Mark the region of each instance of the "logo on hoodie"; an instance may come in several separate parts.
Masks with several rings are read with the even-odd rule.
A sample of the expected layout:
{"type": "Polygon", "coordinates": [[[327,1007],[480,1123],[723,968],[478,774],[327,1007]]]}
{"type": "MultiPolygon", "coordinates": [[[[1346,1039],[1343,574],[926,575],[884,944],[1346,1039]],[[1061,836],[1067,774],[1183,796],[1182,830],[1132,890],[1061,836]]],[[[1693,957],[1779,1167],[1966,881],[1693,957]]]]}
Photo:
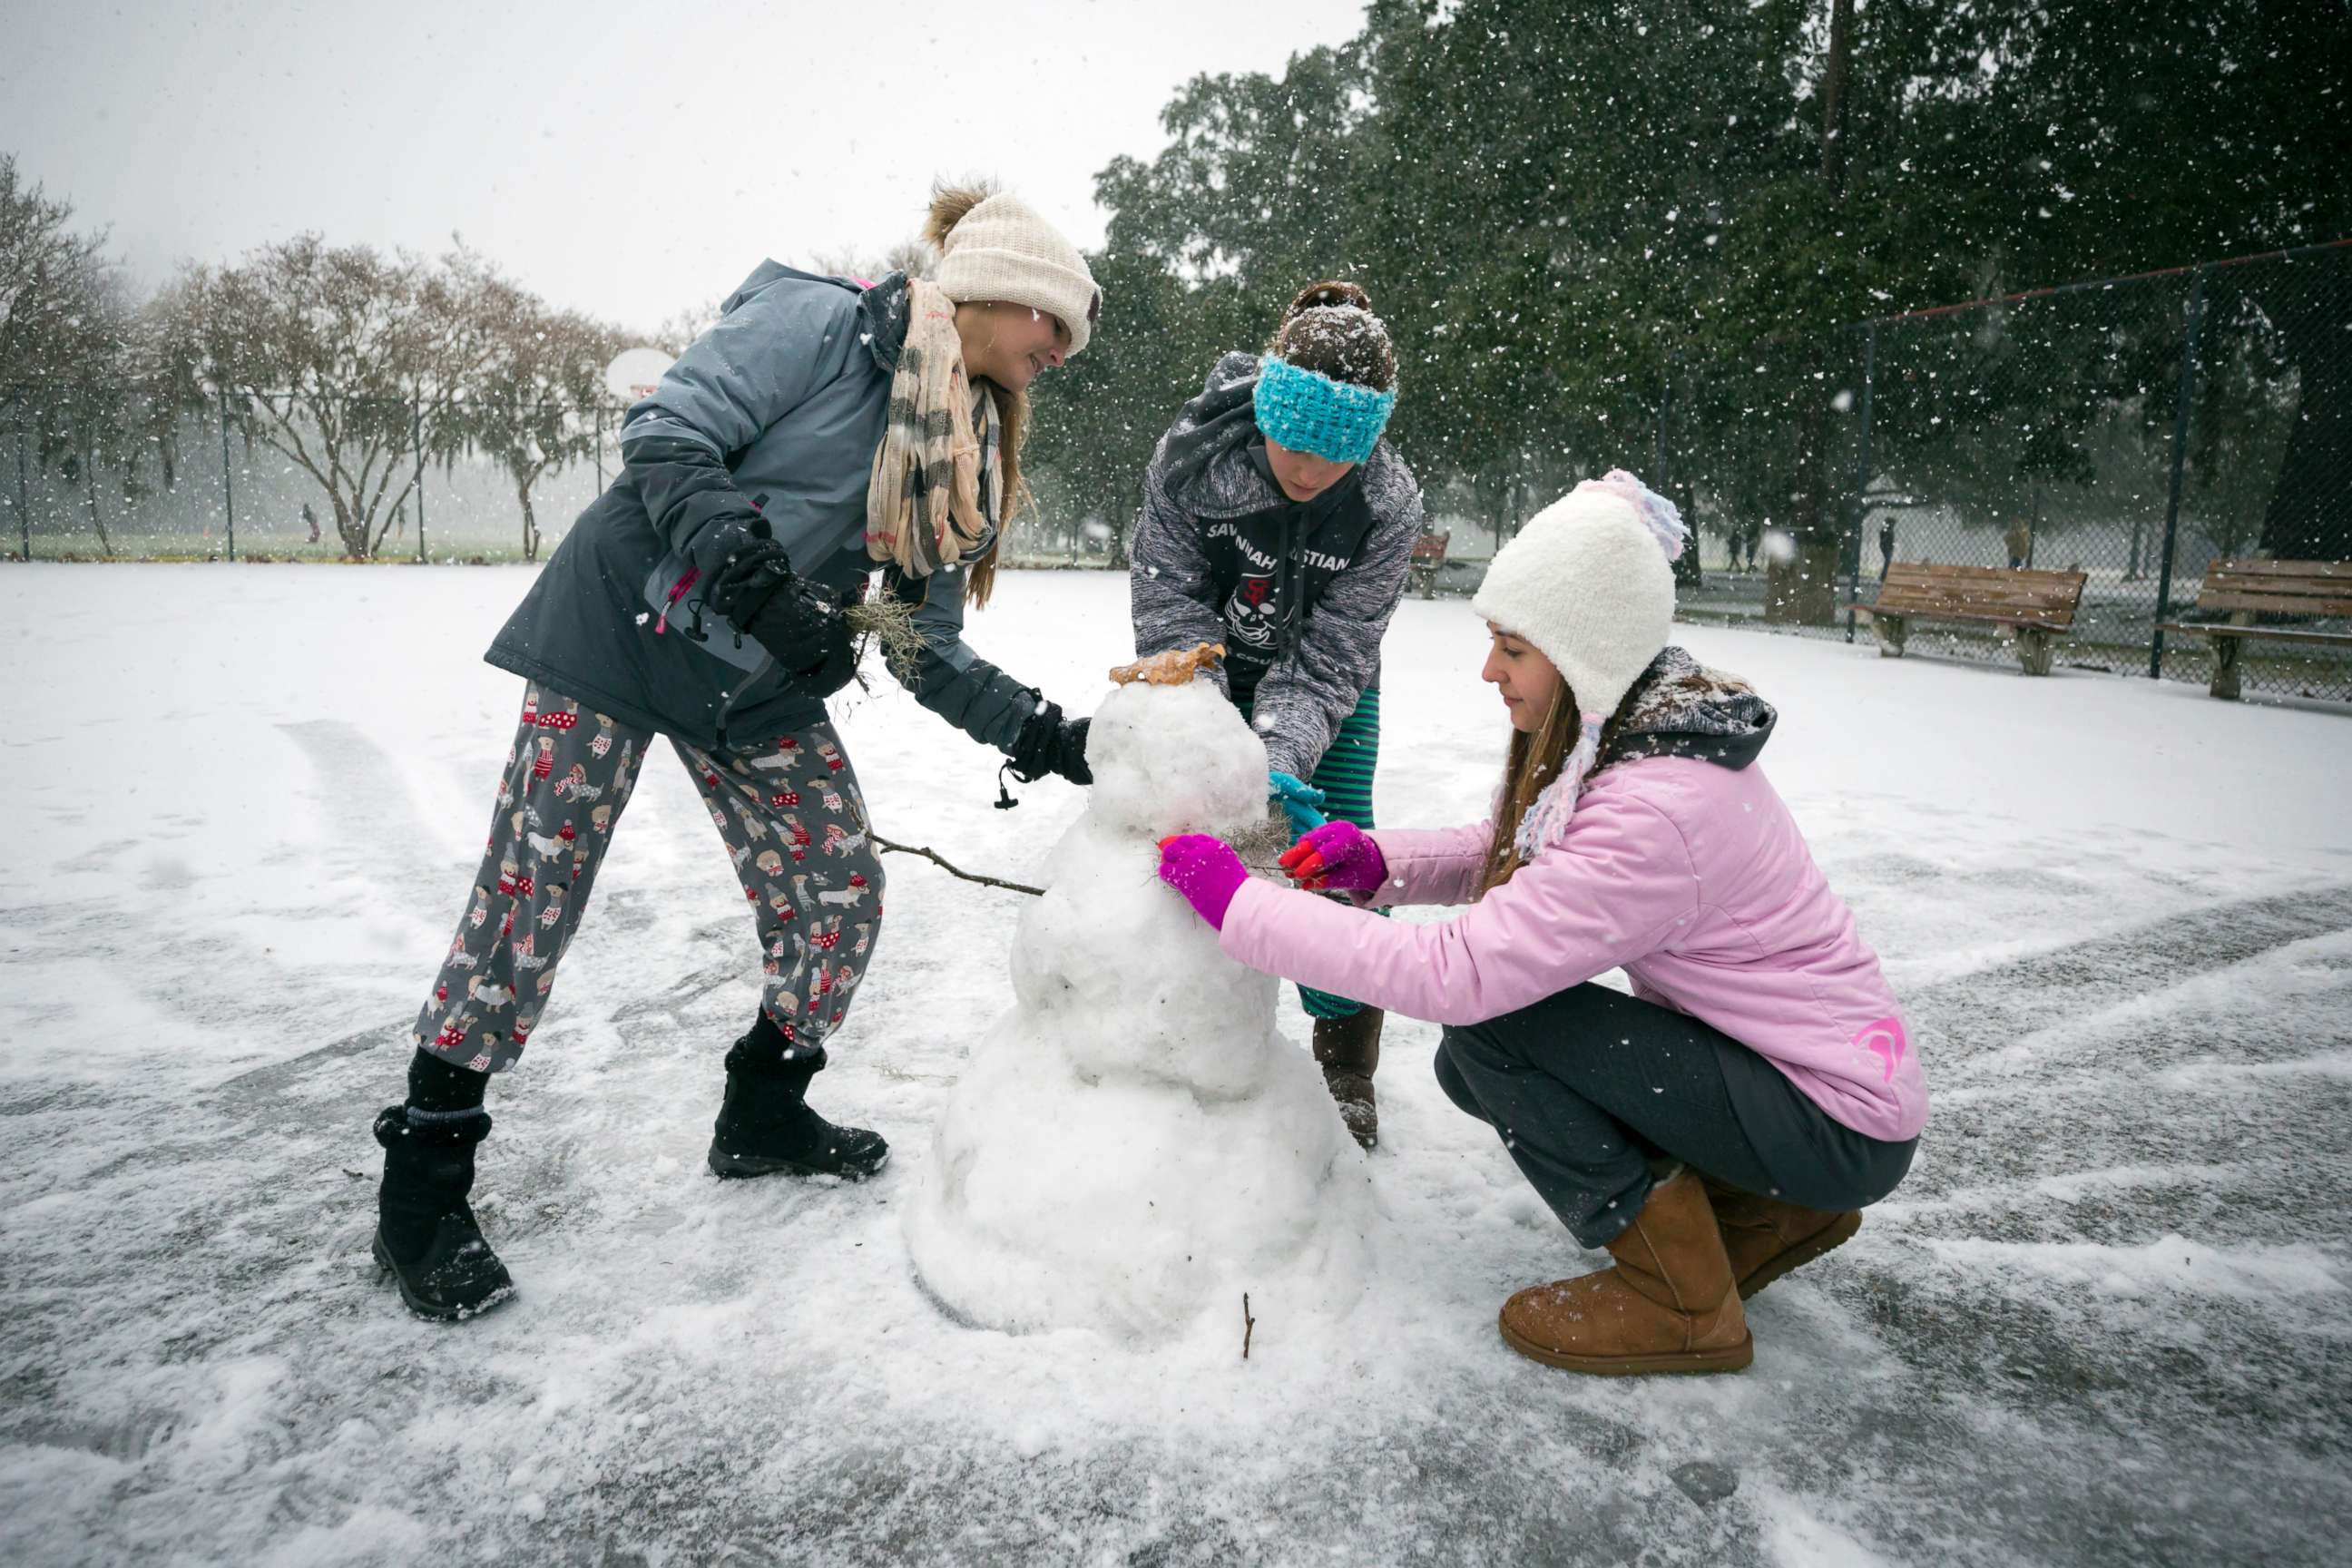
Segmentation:
{"type": "Polygon", "coordinates": [[[1891,1085],[1893,1076],[1906,1052],[1907,1040],[1903,1023],[1898,1016],[1889,1016],[1866,1026],[1853,1037],[1853,1043],[1862,1049],[1880,1058],[1884,1065],[1884,1081],[1891,1085]]]}
{"type": "Polygon", "coordinates": [[[1229,601],[1224,616],[1233,637],[1238,643],[1254,649],[1267,650],[1274,647],[1276,632],[1274,606],[1274,577],[1269,574],[1244,574],[1229,601]]]}

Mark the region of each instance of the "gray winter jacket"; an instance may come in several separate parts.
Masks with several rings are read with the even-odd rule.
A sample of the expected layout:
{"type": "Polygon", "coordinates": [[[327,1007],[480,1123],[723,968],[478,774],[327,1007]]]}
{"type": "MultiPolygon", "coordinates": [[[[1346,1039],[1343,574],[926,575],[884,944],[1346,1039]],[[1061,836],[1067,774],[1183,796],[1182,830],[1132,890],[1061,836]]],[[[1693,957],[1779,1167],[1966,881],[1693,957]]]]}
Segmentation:
{"type": "MultiPolygon", "coordinates": [[[[906,279],[896,273],[868,289],[771,263],[762,263],[725,303],[719,321],[686,351],[650,396],[632,407],[620,437],[625,468],[613,487],[584,511],[491,646],[487,659],[607,713],[706,747],[749,744],[806,727],[824,718],[824,701],[704,599],[720,566],[752,541],[772,538],[787,551],[793,571],[849,601],[877,568],[863,548],[867,482],[906,328],[906,279]]],[[[907,683],[920,702],[985,743],[1010,749],[1038,696],[976,655],[961,639],[964,575],[959,571],[910,581],[886,568],[882,589],[913,604],[924,647],[907,683]]]]}
{"type": "Polygon", "coordinates": [[[1228,647],[1228,665],[1217,677],[1235,701],[1249,701],[1272,768],[1307,779],[1365,691],[1380,682],[1380,644],[1403,589],[1424,513],[1419,482],[1385,440],[1339,484],[1306,504],[1289,500],[1264,466],[1264,443],[1252,413],[1258,357],[1226,353],[1160,443],[1148,469],[1132,552],[1131,612],[1139,657],[1213,641],[1228,647]]]}

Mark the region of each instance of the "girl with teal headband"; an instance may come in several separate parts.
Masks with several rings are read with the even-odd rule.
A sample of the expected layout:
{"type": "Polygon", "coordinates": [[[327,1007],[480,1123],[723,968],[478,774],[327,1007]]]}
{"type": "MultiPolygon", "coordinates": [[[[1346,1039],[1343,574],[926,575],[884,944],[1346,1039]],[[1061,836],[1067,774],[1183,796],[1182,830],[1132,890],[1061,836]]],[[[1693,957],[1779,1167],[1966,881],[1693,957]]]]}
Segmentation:
{"type": "MultiPolygon", "coordinates": [[[[1399,395],[1395,348],[1364,291],[1351,283],[1319,282],[1297,295],[1265,354],[1226,353],[1160,444],[1146,475],[1144,508],[1136,531],[1129,584],[1138,655],[1221,642],[1229,653],[1216,677],[1265,741],[1270,766],[1269,794],[1302,834],[1331,816],[1370,826],[1379,739],[1380,642],[1402,594],[1424,514],[1419,482],[1382,437],[1399,395]]],[[[1369,1149],[1378,1133],[1373,1086],[1383,1015],[1348,998],[1301,989],[1301,1000],[1315,1021],[1314,1052],[1352,1133],[1369,1149]]]]}

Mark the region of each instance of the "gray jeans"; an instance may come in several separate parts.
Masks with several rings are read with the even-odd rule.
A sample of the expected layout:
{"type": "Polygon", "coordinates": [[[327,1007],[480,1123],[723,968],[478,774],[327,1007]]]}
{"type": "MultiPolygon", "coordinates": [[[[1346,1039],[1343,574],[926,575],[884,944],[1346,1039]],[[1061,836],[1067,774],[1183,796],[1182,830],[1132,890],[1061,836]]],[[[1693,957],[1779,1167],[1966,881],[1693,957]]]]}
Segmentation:
{"type": "Polygon", "coordinates": [[[1890,1142],[1869,1138],[1833,1121],[1765,1058],[1694,1017],[1588,983],[1485,1023],[1446,1028],[1436,1059],[1437,1080],[1456,1107],[1492,1124],[1520,1170],[1582,1246],[1601,1247],[1629,1226],[1649,1197],[1654,1159],[1677,1159],[1738,1189],[1814,1208],[1836,1210],[1864,1206],[1887,1195],[1907,1173],[1917,1140],[1890,1142]]]}
{"type": "MultiPolygon", "coordinates": [[[[457,1067],[499,1072],[518,1060],[548,1001],[561,960],[583,915],[594,878],[655,736],[535,685],[527,688],[519,733],[503,774],[482,866],[447,955],[415,1028],[416,1044],[457,1067]]],[[[878,931],[884,878],[854,773],[829,722],[752,748],[717,753],[670,742],[701,795],[750,903],[765,961],[761,1008],[792,1042],[788,1056],[813,1056],[844,1018],[878,931]]]]}

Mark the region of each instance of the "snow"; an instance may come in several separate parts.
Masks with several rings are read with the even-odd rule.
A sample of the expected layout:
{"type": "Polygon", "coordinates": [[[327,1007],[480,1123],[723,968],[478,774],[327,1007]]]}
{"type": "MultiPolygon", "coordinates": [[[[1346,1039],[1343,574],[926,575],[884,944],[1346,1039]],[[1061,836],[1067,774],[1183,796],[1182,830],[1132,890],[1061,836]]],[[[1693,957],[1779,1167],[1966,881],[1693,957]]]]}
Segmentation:
{"type": "MultiPolygon", "coordinates": [[[[410,1020],[467,899],[520,689],[477,656],[528,581],[520,569],[27,566],[2,572],[0,870],[0,1558],[14,1563],[194,1561],[1727,1563],[2331,1561],[2352,1510],[2352,832],[2343,815],[2352,724],[2343,714],[2213,702],[2199,689],[2063,671],[2050,679],[1731,630],[1688,628],[1696,654],[1752,679],[1783,712],[1765,765],[1906,999],[1937,1102],[1913,1176],[1849,1245],[1755,1300],[1756,1366],[1732,1378],[1617,1383],[1558,1375],[1507,1351],[1493,1315],[1511,1289],[1593,1266],[1428,1077],[1433,1029],[1392,1019],[1381,1078],[1383,1147],[1364,1161],[1368,1287],[1355,1306],[1253,1287],[1250,1360],[1235,1300],[1166,1342],[1067,1325],[1020,1335],[959,1324],[918,1281],[902,1218],[932,1177],[932,1142],[1016,995],[1007,961],[1034,902],[896,856],[877,961],[814,1100],[894,1140],[892,1167],[867,1184],[716,1183],[700,1168],[726,1047],[755,1006],[760,957],[730,873],[686,779],[665,761],[647,768],[528,1058],[492,1091],[481,1209],[521,1289],[506,1309],[459,1327],[408,1320],[369,1263],[376,1108],[397,1099],[410,1020]]],[[[883,680],[841,721],[880,830],[979,870],[1037,882],[1086,800],[1056,782],[995,811],[995,763],[883,680]]],[[[1444,824],[1480,812],[1504,740],[1465,605],[1407,601],[1385,654],[1383,821],[1444,824]]],[[[1129,649],[1117,577],[1008,573],[972,641],[1076,712],[1129,649]]],[[[1144,1182],[1156,1157],[1127,1147],[1118,1181],[1144,1182]]],[[[1277,1024],[1301,1042],[1306,1023],[1284,987],[1277,1024]]]]}

